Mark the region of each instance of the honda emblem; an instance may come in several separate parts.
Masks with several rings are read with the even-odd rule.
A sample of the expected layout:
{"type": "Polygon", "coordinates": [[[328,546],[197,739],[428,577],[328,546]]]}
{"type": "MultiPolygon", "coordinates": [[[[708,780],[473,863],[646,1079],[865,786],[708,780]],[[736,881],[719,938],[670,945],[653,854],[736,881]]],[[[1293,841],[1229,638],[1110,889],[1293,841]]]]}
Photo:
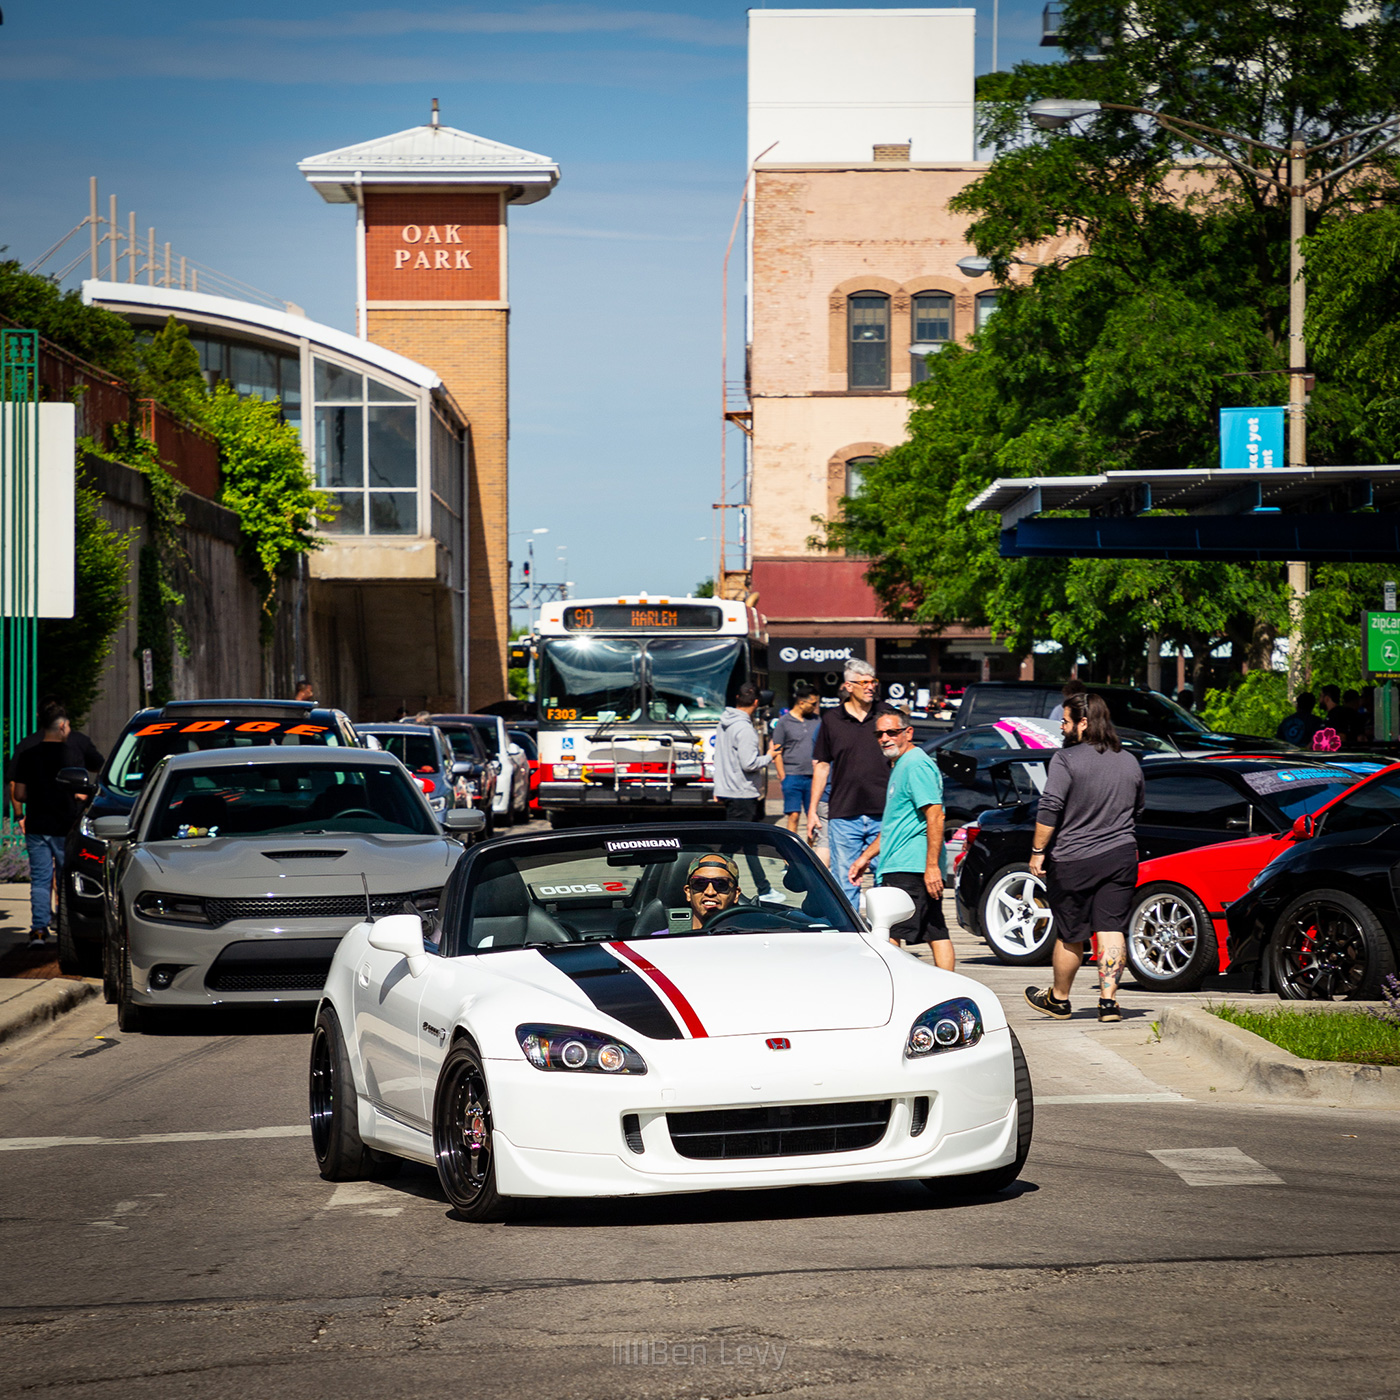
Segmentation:
{"type": "Polygon", "coordinates": [[[766,1046],[772,1050],[787,1050],[791,1048],[791,1042],[789,1038],[785,1037],[771,1037],[766,1040],[766,1046]]]}

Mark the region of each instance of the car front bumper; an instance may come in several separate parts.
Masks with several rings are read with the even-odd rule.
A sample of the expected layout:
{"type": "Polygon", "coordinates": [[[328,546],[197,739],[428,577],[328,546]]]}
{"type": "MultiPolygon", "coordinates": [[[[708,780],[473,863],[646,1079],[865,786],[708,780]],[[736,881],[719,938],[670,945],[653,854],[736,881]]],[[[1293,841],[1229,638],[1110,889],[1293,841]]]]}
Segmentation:
{"type": "Polygon", "coordinates": [[[923,1178],[983,1171],[1014,1161],[1017,1145],[1017,1114],[1010,1036],[1006,1029],[989,1031],[977,1046],[915,1061],[902,1060],[900,1043],[884,1028],[878,1032],[829,1032],[804,1035],[793,1050],[775,1059],[759,1037],[734,1037],[728,1046],[713,1040],[668,1044],[675,1062],[670,1072],[617,1079],[541,1072],[522,1060],[487,1060],[497,1158],[497,1185],[502,1194],[525,1196],[621,1196],[923,1178]],[[790,1155],[698,1159],[681,1154],[671,1136],[668,1114],[719,1110],[851,1104],[890,1100],[888,1123],[876,1143],[853,1150],[790,1155]],[[643,1152],[628,1146],[624,1117],[637,1119],[643,1152]],[[914,1133],[919,1098],[927,1101],[925,1125],[914,1133]],[[886,1073],[870,1072],[876,1056],[894,1061],[886,1073]]]}

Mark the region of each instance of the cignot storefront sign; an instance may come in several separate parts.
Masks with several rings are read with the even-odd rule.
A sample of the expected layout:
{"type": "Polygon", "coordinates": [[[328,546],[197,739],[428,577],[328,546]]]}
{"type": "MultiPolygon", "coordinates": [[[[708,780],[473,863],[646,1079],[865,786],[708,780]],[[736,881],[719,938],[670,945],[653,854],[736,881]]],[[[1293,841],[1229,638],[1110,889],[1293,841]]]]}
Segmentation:
{"type": "Polygon", "coordinates": [[[768,651],[769,671],[788,671],[811,672],[841,671],[847,661],[854,659],[865,660],[866,650],[864,638],[840,637],[798,638],[770,637],[768,651]]]}

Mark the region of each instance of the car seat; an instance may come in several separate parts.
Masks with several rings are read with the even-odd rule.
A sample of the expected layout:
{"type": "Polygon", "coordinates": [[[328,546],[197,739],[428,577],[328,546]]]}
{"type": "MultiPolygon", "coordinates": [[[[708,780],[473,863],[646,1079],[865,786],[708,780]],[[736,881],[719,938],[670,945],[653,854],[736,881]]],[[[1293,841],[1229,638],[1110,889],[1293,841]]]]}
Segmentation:
{"type": "Polygon", "coordinates": [[[531,897],[524,881],[517,869],[498,863],[476,883],[471,897],[467,931],[467,945],[472,948],[516,947],[535,942],[564,943],[575,941],[568,932],[531,897]]]}

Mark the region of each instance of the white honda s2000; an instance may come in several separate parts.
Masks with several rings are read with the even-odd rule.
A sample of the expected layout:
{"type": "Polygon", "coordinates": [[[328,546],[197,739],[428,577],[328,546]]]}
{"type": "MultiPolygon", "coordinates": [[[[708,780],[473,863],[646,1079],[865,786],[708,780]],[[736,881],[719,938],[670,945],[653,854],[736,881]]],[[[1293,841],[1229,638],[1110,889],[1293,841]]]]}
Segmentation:
{"type": "Polygon", "coordinates": [[[950,1193],[983,1194],[1006,1188],[1023,1167],[1031,1139],[1033,1097],[1024,1058],[996,997],[982,985],[914,958],[888,941],[888,929],[912,912],[908,896],[890,888],[866,892],[867,929],[809,850],[784,831],[760,824],[693,824],[566,832],[503,839],[474,848],[453,868],[433,927],[406,913],[356,925],[338,945],[317,1017],[310,1066],[311,1127],[321,1173],[332,1180],[390,1174],[404,1158],[436,1166],[444,1191],[462,1218],[500,1220],[519,1198],[635,1195],[910,1179],[950,1193]]]}

